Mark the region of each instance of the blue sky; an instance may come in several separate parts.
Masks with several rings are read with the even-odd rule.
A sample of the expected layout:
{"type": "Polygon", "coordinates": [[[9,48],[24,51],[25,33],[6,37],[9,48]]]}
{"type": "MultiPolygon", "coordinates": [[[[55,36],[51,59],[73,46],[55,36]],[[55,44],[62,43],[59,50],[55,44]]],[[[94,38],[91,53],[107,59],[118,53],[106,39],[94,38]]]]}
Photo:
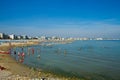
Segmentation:
{"type": "Polygon", "coordinates": [[[120,0],[0,0],[0,32],[3,32],[8,34],[12,34],[12,33],[21,35],[26,34],[32,36],[39,36],[43,35],[50,36],[56,35],[54,36],[73,37],[98,37],[115,38],[119,37],[120,39],[120,0]]]}

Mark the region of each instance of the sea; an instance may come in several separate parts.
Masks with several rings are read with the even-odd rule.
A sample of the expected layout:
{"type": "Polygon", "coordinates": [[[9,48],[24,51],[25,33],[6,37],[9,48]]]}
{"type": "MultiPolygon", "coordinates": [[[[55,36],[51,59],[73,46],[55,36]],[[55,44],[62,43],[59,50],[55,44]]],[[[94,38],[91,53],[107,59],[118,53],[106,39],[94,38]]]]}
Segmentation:
{"type": "MultiPolygon", "coordinates": [[[[63,43],[48,42],[44,42],[40,44],[32,46],[24,47],[23,46],[23,51],[25,54],[25,56],[23,64],[34,68],[38,68],[44,71],[48,72],[52,72],[53,74],[65,76],[70,77],[84,78],[86,80],[120,80],[120,40],[85,40],[83,41],[74,41],[71,43],[61,44],[63,43]],[[34,49],[34,55],[30,50],[31,48],[34,49]]],[[[21,48],[19,47],[17,48],[13,48],[13,52],[15,49],[17,52],[21,52],[21,48]]]]}

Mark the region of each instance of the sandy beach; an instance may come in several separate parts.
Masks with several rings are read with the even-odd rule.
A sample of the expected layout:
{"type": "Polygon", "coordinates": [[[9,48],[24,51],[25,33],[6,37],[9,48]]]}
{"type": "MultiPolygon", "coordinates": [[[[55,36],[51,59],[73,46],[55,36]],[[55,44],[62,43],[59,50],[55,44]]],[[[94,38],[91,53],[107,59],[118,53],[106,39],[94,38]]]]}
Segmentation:
{"type": "Polygon", "coordinates": [[[26,67],[20,63],[19,63],[12,58],[9,54],[9,48],[14,47],[20,47],[24,46],[35,45],[39,43],[37,42],[25,42],[27,43],[19,42],[15,43],[17,42],[12,42],[10,43],[4,43],[1,45],[0,46],[0,80],[16,80],[20,79],[25,80],[31,79],[32,78],[28,75],[31,73],[30,70],[31,72],[30,68],[26,67]]]}
{"type": "Polygon", "coordinates": [[[50,74],[52,73],[47,73],[43,72],[39,69],[36,70],[36,69],[28,67],[29,66],[23,65],[24,64],[18,62],[9,55],[9,48],[12,47],[19,47],[26,46],[35,45],[39,43],[39,42],[34,41],[34,42],[31,41],[29,42],[24,43],[20,42],[5,43],[1,45],[0,46],[0,80],[36,80],[34,79],[41,80],[72,80],[75,79],[73,80],[78,80],[77,78],[73,78],[73,79],[72,78],[60,77],[56,75],[50,74]]]}

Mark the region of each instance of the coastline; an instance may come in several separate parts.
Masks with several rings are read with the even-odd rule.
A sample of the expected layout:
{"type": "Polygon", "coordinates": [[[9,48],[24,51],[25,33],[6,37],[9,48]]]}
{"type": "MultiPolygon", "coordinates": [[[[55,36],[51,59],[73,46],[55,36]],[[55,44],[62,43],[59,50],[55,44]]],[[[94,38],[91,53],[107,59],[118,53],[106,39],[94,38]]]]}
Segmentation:
{"type": "Polygon", "coordinates": [[[30,77],[29,74],[26,73],[31,71],[30,70],[30,69],[24,65],[20,63],[19,63],[15,60],[9,55],[9,49],[15,47],[20,47],[34,45],[38,44],[40,42],[32,41],[29,41],[25,42],[10,42],[4,43],[0,45],[0,79],[6,80],[10,79],[10,80],[14,79],[15,80],[22,79],[26,80],[31,79],[31,75],[30,77]]]}
{"type": "Polygon", "coordinates": [[[16,42],[18,43],[14,42],[13,43],[12,41],[10,46],[9,43],[5,43],[1,45],[0,46],[0,67],[5,68],[3,69],[4,70],[0,69],[0,79],[6,80],[10,79],[15,80],[21,79],[24,80],[39,79],[45,78],[47,80],[54,80],[52,79],[57,80],[55,79],[60,80],[71,80],[75,79],[73,80],[78,80],[78,78],[74,78],[74,77],[72,78],[61,76],[56,75],[48,72],[47,73],[42,71],[39,69],[30,68],[29,66],[22,64],[13,59],[9,54],[4,54],[9,52],[8,51],[11,45],[12,49],[14,47],[18,47],[29,46],[36,45],[40,43],[39,41],[26,41],[28,42],[23,43],[25,42],[16,42]]]}

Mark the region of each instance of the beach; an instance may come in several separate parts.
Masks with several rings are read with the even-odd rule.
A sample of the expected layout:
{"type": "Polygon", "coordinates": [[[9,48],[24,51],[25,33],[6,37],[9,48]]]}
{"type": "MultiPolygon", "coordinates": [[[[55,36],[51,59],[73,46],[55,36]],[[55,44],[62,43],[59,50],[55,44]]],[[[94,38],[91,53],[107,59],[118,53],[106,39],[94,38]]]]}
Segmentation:
{"type": "Polygon", "coordinates": [[[30,79],[29,73],[31,73],[29,68],[27,67],[26,67],[20,63],[19,63],[15,60],[9,55],[9,48],[12,47],[20,47],[32,45],[39,44],[36,42],[25,42],[27,43],[21,42],[16,42],[18,43],[14,42],[10,42],[12,43],[4,43],[1,45],[0,46],[0,68],[1,66],[0,73],[0,79],[5,80],[10,79],[11,80],[15,80],[22,79],[26,80],[30,79]],[[12,45],[9,45],[10,44],[12,45]]]}
{"type": "MultiPolygon", "coordinates": [[[[27,42],[17,42],[5,43],[0,45],[0,80],[30,80],[34,79],[43,80],[72,80],[72,78],[61,77],[60,75],[60,77],[54,74],[54,75],[50,73],[43,72],[39,69],[36,69],[25,65],[19,62],[17,62],[14,58],[13,59],[9,53],[9,48],[12,47],[12,48],[15,47],[20,47],[27,46],[36,45],[40,43],[37,41],[35,41],[31,42],[33,41],[29,41],[27,42]]],[[[76,80],[74,79],[79,80],[76,78],[73,79],[76,80]]]]}
{"type": "Polygon", "coordinates": [[[0,80],[94,80],[92,79],[99,80],[118,80],[120,79],[119,75],[120,71],[120,63],[119,65],[120,58],[119,60],[120,44],[119,46],[120,41],[75,41],[71,43],[71,41],[43,41],[45,42],[37,41],[20,41],[14,42],[16,41],[11,41],[11,43],[7,42],[2,42],[4,43],[0,44],[0,80]],[[25,54],[25,57],[23,62],[19,62],[18,57],[18,52],[22,53],[22,50],[25,54]],[[11,51],[11,55],[10,52],[10,48],[12,48],[11,51]],[[33,53],[32,51],[32,49],[34,49],[33,53]],[[16,54],[13,52],[16,51],[16,54]],[[102,58],[101,56],[102,54],[102,58]]]}

